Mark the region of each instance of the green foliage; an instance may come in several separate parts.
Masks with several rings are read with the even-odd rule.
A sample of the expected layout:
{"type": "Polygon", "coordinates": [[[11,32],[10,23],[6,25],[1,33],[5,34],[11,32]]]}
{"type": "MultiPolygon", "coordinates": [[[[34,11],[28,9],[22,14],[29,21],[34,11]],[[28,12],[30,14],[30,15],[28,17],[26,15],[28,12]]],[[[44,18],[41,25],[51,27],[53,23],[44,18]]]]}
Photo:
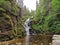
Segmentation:
{"type": "Polygon", "coordinates": [[[17,17],[21,16],[21,15],[18,15],[19,9],[20,9],[16,4],[15,0],[0,0],[0,28],[1,26],[0,30],[2,30],[0,32],[4,32],[8,30],[9,30],[11,34],[17,37],[21,36],[25,34],[24,27],[23,28],[24,24],[24,21],[25,23],[26,19],[32,17],[30,16],[34,16],[33,20],[31,24],[31,26],[34,32],[35,30],[36,32],[42,34],[40,33],[47,34],[60,34],[60,0],[40,0],[40,4],[37,6],[36,13],[35,11],[31,11],[31,13],[25,6],[22,11],[22,12],[22,17],[20,18],[17,17]],[[13,3],[12,4],[12,2],[13,2],[13,3]]]}
{"type": "MultiPolygon", "coordinates": [[[[8,33],[9,30],[10,32],[8,35],[12,34],[14,36],[18,36],[18,34],[21,35],[23,34],[21,33],[22,31],[19,32],[19,30],[22,30],[20,29],[18,29],[18,22],[17,24],[18,21],[16,21],[20,19],[16,18],[17,16],[18,18],[18,11],[19,9],[15,1],[15,0],[0,0],[0,31],[1,33],[5,32],[3,33],[7,32],[8,33]],[[13,1],[13,3],[11,2],[13,1]]],[[[21,28],[21,26],[19,27],[21,28]]],[[[20,22],[21,21],[19,21],[19,22],[20,22]]],[[[20,23],[19,24],[20,26],[20,23]]],[[[8,34],[6,34],[6,35],[7,35],[8,34]]]]}
{"type": "Polygon", "coordinates": [[[60,34],[60,16],[57,15],[60,15],[60,8],[59,10],[60,6],[59,7],[60,3],[60,0],[40,0],[40,3],[38,7],[37,6],[36,14],[33,20],[34,20],[35,23],[33,23],[33,21],[31,26],[33,30],[39,30],[41,32],[39,33],[52,34],[60,34]]]}
{"type": "Polygon", "coordinates": [[[50,3],[53,3],[51,4],[52,6],[52,10],[58,13],[60,12],[60,0],[54,0],[50,3]]]}
{"type": "Polygon", "coordinates": [[[29,18],[35,15],[35,11],[31,10],[31,13],[28,9],[28,7],[27,9],[25,5],[22,12],[22,16],[21,20],[23,25],[24,25],[24,22],[29,18]]]}

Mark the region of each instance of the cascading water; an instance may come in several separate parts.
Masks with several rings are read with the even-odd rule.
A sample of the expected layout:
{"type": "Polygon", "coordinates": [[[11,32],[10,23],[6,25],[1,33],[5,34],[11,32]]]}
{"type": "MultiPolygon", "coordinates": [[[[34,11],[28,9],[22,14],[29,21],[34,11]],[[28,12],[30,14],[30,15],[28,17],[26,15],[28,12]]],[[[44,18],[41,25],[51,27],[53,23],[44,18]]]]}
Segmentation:
{"type": "Polygon", "coordinates": [[[29,18],[25,21],[24,26],[26,33],[26,37],[25,41],[26,45],[29,45],[29,41],[30,35],[29,37],[30,33],[29,31],[30,27],[29,24],[32,20],[30,19],[33,18],[32,16],[31,18],[29,18]]]}
{"type": "Polygon", "coordinates": [[[29,17],[25,22],[24,26],[26,33],[26,35],[30,35],[29,31],[30,27],[29,25],[30,21],[29,17]]]}

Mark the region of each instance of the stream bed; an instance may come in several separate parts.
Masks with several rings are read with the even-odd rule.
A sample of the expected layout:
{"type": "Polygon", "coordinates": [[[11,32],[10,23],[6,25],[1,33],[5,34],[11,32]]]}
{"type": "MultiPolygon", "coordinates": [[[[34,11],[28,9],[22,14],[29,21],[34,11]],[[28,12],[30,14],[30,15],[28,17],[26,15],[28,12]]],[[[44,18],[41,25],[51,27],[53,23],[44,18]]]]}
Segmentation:
{"type": "Polygon", "coordinates": [[[54,36],[50,35],[27,35],[29,36],[24,36],[20,38],[7,41],[1,42],[0,41],[0,45],[60,45],[60,35],[52,35],[54,36]]]}
{"type": "Polygon", "coordinates": [[[0,45],[51,45],[52,41],[52,36],[50,35],[31,35],[29,36],[25,36],[24,38],[24,36],[21,38],[10,40],[11,41],[0,42],[0,45]]]}

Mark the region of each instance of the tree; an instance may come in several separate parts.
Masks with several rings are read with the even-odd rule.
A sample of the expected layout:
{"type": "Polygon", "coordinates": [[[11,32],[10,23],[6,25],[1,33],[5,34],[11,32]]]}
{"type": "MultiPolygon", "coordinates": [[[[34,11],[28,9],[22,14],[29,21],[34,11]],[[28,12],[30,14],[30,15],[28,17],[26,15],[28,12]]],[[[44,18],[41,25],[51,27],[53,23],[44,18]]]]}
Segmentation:
{"type": "Polygon", "coordinates": [[[60,22],[59,18],[60,16],[58,18],[58,15],[60,15],[60,8],[59,10],[60,6],[58,5],[60,5],[59,1],[60,2],[59,0],[40,0],[40,3],[38,7],[37,8],[35,18],[32,20],[34,20],[34,24],[32,21],[32,26],[33,30],[39,30],[41,32],[39,33],[52,34],[59,34],[60,30],[59,28],[60,22]]]}
{"type": "MultiPolygon", "coordinates": [[[[12,34],[13,36],[17,36],[18,35],[18,26],[17,23],[18,21],[17,21],[17,16],[18,16],[18,9],[20,8],[17,6],[17,4],[16,4],[15,0],[2,0],[0,1],[0,24],[2,24],[0,25],[1,28],[0,29],[1,30],[1,33],[6,32],[8,33],[8,31],[10,31],[10,34],[12,34]],[[7,31],[7,30],[9,30],[7,31]],[[4,31],[2,32],[2,31],[4,31]],[[13,3],[12,3],[13,2],[13,3]]],[[[8,35],[10,35],[8,34],[8,35]]]]}

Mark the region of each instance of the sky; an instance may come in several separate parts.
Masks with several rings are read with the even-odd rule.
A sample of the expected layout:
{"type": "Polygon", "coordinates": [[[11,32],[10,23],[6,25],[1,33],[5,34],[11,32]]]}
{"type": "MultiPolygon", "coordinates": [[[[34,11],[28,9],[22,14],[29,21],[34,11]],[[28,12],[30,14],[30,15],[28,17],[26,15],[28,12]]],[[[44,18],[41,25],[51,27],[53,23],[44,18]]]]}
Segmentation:
{"type": "Polygon", "coordinates": [[[25,0],[23,1],[24,5],[26,5],[27,8],[31,11],[32,10],[36,10],[36,0],[25,0]]]}

